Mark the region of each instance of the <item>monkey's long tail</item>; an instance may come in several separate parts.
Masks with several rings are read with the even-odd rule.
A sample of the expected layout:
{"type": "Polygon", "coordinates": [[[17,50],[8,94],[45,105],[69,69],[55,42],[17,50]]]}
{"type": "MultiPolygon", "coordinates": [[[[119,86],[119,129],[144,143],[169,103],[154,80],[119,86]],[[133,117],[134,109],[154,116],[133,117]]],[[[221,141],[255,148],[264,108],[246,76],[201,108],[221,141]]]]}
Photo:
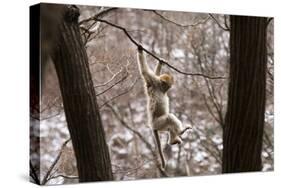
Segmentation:
{"type": "Polygon", "coordinates": [[[161,160],[162,169],[164,170],[166,166],[166,162],[164,156],[161,145],[159,134],[157,130],[154,130],[154,133],[157,145],[161,160]]]}

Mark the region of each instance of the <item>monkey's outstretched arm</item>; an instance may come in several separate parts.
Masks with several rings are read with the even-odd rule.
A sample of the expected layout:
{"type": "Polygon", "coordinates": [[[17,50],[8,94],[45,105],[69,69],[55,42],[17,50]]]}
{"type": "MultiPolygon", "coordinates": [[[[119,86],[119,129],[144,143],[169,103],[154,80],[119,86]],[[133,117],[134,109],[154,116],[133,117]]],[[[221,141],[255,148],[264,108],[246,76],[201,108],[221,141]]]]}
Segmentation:
{"type": "Polygon", "coordinates": [[[139,47],[138,50],[138,64],[140,72],[143,76],[146,81],[146,82],[151,83],[155,81],[156,79],[154,72],[151,70],[147,64],[146,58],[141,47],[139,47]]]}
{"type": "Polygon", "coordinates": [[[155,69],[155,75],[159,76],[161,74],[162,62],[163,61],[159,61],[155,69]]]}

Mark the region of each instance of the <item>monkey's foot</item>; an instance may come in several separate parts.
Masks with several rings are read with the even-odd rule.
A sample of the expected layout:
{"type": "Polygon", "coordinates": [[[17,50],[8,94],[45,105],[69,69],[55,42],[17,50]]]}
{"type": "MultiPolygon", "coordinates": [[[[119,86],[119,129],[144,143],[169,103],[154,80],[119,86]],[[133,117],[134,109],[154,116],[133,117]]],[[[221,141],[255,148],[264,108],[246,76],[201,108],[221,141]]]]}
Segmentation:
{"type": "Polygon", "coordinates": [[[174,139],[174,140],[170,142],[170,146],[171,145],[181,144],[182,142],[181,138],[178,138],[174,139]]]}
{"type": "Polygon", "coordinates": [[[191,130],[193,128],[190,126],[188,127],[187,127],[183,130],[180,132],[180,135],[184,134],[187,130],[191,130]]]}

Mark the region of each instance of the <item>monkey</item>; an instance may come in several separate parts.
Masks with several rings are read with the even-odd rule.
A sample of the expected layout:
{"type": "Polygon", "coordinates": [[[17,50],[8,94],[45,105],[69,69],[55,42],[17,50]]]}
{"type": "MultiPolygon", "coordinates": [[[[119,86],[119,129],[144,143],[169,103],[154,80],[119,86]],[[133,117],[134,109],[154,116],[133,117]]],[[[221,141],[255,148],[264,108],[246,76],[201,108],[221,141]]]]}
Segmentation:
{"type": "Polygon", "coordinates": [[[154,71],[153,72],[147,64],[146,58],[143,52],[143,48],[140,44],[138,47],[138,65],[140,73],[143,79],[145,92],[147,100],[147,104],[148,124],[152,127],[154,135],[159,152],[161,160],[162,165],[162,169],[165,169],[166,163],[160,141],[159,135],[159,131],[165,131],[169,133],[169,144],[172,145],[177,144],[181,144],[182,140],[181,136],[187,129],[191,129],[191,127],[183,128],[182,122],[173,114],[169,112],[169,98],[166,92],[171,88],[174,83],[174,79],[172,75],[168,74],[161,74],[161,70],[163,62],[163,60],[159,61],[154,71]]]}

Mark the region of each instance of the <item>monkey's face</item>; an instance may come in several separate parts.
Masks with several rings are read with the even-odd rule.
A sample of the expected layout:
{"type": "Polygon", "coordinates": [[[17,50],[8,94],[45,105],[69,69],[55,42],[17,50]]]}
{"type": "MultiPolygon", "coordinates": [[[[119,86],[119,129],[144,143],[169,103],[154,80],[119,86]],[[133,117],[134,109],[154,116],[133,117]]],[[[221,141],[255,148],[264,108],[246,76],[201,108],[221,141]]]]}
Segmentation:
{"type": "Polygon", "coordinates": [[[160,75],[160,80],[162,84],[162,89],[163,87],[164,91],[166,91],[171,88],[172,84],[174,83],[174,79],[171,75],[167,74],[164,74],[160,75]]]}

